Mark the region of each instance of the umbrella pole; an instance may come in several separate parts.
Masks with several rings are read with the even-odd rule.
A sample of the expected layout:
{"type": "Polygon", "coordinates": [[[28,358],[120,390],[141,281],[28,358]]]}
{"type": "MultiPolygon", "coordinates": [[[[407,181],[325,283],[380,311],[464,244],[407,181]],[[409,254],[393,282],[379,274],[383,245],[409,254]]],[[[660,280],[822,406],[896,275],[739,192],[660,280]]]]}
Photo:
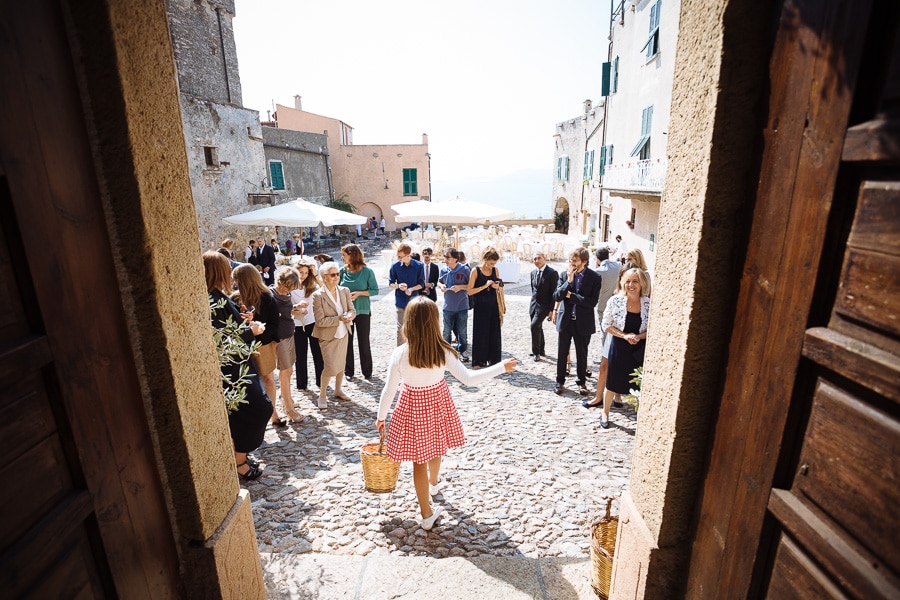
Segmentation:
{"type": "Polygon", "coordinates": [[[456,245],[457,251],[459,248],[459,225],[457,222],[456,227],[456,245]]]}

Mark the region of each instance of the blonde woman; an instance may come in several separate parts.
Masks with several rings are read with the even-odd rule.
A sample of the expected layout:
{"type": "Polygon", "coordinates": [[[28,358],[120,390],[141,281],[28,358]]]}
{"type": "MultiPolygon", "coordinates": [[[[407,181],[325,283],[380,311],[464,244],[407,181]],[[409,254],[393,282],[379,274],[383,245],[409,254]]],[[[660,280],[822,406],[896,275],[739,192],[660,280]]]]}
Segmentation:
{"type": "Polygon", "coordinates": [[[609,427],[609,414],[614,395],[630,394],[632,371],[643,365],[645,344],[648,326],[650,299],[644,291],[650,286],[646,273],[639,268],[631,268],[622,273],[621,280],[622,290],[610,298],[604,311],[601,328],[612,336],[612,341],[609,351],[606,387],[601,425],[605,429],[609,427]]]}
{"type": "MultiPolygon", "coordinates": [[[[641,250],[639,249],[632,249],[627,252],[625,256],[625,265],[630,263],[632,267],[635,267],[643,270],[647,280],[646,282],[647,286],[643,291],[643,295],[650,297],[651,293],[652,282],[650,277],[645,259],[641,250]]],[[[625,268],[623,265],[623,271],[625,268]]]]}
{"type": "Polygon", "coordinates": [[[334,397],[343,400],[351,399],[342,391],[342,387],[350,329],[356,314],[348,289],[337,284],[340,276],[338,265],[334,262],[325,262],[320,269],[320,276],[324,285],[312,295],[312,302],[315,324],[312,335],[318,338],[324,363],[318,399],[319,408],[327,408],[326,390],[331,377],[335,377],[334,390],[334,397]]]}
{"type": "Polygon", "coordinates": [[[390,360],[386,384],[383,389],[375,425],[379,431],[384,431],[387,415],[399,387],[400,394],[388,429],[387,453],[395,461],[413,461],[413,479],[422,519],[420,527],[430,531],[440,513],[440,507],[432,511],[430,497],[440,493],[439,471],[442,457],[451,448],[464,445],[464,435],[461,423],[444,376],[445,371],[450,371],[463,385],[476,385],[505,372],[510,372],[516,369],[516,360],[512,358],[478,372],[467,369],[460,361],[456,352],[442,336],[437,305],[425,296],[416,296],[406,307],[403,328],[406,342],[395,349],[390,360]]]}
{"type": "Polygon", "coordinates": [[[292,267],[280,267],[275,274],[275,284],[270,288],[279,310],[278,333],[280,340],[276,345],[276,364],[278,372],[278,378],[284,410],[288,418],[293,422],[298,423],[305,418],[296,409],[291,394],[291,378],[296,357],[294,342],[294,335],[295,325],[293,315],[294,305],[291,294],[300,287],[300,274],[292,267]]]}

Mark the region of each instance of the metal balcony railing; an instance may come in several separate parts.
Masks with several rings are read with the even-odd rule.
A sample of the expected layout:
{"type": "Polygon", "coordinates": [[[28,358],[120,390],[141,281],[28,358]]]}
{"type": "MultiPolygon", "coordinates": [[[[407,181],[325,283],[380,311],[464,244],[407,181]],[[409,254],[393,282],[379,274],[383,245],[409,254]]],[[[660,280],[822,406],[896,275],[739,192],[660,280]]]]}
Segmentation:
{"type": "Polygon", "coordinates": [[[667,163],[667,159],[662,158],[625,163],[607,165],[602,180],[603,187],[607,189],[654,192],[661,192],[664,186],[667,163]]]}

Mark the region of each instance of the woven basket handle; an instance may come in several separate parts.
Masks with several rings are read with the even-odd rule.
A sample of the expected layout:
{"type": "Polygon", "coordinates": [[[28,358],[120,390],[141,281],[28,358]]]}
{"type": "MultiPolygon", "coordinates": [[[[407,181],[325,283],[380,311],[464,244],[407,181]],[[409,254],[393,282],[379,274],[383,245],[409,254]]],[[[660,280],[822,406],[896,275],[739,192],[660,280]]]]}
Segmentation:
{"type": "Polygon", "coordinates": [[[383,449],[385,441],[385,435],[384,430],[380,430],[380,439],[379,443],[378,454],[383,454],[383,449]]]}

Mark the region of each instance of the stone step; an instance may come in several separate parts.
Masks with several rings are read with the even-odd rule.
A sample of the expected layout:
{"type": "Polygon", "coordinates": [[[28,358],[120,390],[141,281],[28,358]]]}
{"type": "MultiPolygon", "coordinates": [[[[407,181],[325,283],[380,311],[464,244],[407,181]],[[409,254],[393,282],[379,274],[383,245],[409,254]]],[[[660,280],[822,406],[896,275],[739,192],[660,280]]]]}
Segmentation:
{"type": "Polygon", "coordinates": [[[425,600],[490,599],[592,600],[597,597],[590,586],[591,563],[589,559],[558,557],[539,558],[486,556],[471,558],[454,557],[441,558],[400,556],[377,550],[367,556],[353,555],[261,553],[268,598],[273,599],[425,600]]]}

